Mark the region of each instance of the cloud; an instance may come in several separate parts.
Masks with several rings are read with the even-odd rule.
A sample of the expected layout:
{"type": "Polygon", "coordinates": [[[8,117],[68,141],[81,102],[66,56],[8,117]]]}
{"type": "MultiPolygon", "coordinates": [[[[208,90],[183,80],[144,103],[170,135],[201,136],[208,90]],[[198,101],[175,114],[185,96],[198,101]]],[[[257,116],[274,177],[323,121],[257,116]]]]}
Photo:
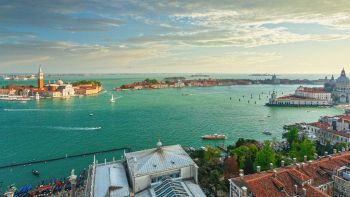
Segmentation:
{"type": "Polygon", "coordinates": [[[233,70],[235,66],[241,69],[246,69],[243,65],[266,65],[284,58],[289,54],[275,53],[281,48],[295,44],[309,42],[313,44],[349,41],[350,31],[350,16],[348,12],[350,5],[350,0],[324,0],[320,1],[288,0],[283,1],[277,0],[264,1],[260,0],[247,0],[198,1],[194,0],[160,1],[152,0],[146,1],[132,0],[128,1],[110,0],[103,1],[87,0],[59,1],[34,1],[2,0],[0,4],[0,57],[2,61],[0,66],[37,64],[41,61],[50,65],[53,69],[64,68],[71,71],[73,69],[86,71],[101,68],[108,70],[143,72],[142,71],[194,71],[202,66],[204,70],[223,71],[233,70]],[[262,53],[260,50],[271,46],[270,51],[262,53]],[[309,31],[306,27],[316,25],[313,31],[309,31]],[[12,61],[18,57],[18,61],[12,61]]]}
{"type": "Polygon", "coordinates": [[[111,17],[104,16],[104,12],[95,12],[89,13],[91,10],[98,9],[98,3],[93,1],[55,1],[55,3],[48,1],[23,1],[13,0],[7,1],[5,0],[0,2],[0,24],[7,25],[14,25],[28,27],[37,27],[54,29],[59,30],[75,32],[86,31],[106,31],[116,27],[124,23],[120,19],[111,17]]]}

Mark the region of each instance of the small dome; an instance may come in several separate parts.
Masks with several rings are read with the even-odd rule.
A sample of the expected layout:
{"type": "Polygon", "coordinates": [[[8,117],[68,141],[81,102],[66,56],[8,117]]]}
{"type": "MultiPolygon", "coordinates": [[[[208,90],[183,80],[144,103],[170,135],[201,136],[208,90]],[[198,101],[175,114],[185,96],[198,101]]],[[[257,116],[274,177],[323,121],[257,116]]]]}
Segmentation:
{"type": "Polygon", "coordinates": [[[57,81],[58,86],[59,85],[63,85],[64,83],[61,79],[57,81]]]}
{"type": "Polygon", "coordinates": [[[340,83],[345,84],[350,83],[350,81],[348,77],[346,76],[344,68],[341,73],[340,77],[337,78],[336,83],[340,83]]]}
{"type": "Polygon", "coordinates": [[[156,144],[158,149],[162,147],[162,141],[161,143],[160,138],[157,143],[158,144],[156,144]]]}

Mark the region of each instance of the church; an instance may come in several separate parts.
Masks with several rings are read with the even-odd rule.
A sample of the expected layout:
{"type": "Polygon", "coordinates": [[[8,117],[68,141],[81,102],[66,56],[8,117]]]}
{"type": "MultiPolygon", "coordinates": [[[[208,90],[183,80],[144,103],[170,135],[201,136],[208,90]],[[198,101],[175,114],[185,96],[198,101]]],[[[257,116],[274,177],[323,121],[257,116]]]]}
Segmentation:
{"type": "Polygon", "coordinates": [[[332,92],[332,96],[335,103],[342,104],[346,104],[350,103],[350,80],[346,75],[344,68],[343,68],[339,77],[338,77],[335,81],[333,75],[332,78],[326,83],[325,84],[325,89],[332,92]]]}

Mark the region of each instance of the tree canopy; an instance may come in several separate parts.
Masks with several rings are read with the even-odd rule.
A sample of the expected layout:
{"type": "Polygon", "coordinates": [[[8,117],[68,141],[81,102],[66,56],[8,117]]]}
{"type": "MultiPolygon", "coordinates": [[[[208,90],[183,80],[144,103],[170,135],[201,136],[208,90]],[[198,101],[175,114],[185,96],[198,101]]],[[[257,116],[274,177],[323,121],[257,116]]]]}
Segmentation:
{"type": "Polygon", "coordinates": [[[257,152],[255,162],[255,166],[261,166],[261,170],[268,170],[271,162],[274,166],[276,161],[275,154],[275,153],[271,146],[271,142],[265,140],[263,148],[257,152]]]}

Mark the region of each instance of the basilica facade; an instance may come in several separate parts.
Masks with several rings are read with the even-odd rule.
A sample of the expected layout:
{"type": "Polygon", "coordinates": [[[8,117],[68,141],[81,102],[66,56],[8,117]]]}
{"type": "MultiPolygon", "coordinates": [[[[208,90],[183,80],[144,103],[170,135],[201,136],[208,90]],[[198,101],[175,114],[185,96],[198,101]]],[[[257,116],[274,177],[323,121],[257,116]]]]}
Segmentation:
{"type": "Polygon", "coordinates": [[[346,73],[344,69],[343,68],[340,75],[335,81],[333,75],[332,77],[325,85],[325,89],[327,89],[331,91],[332,93],[333,100],[335,103],[342,104],[349,104],[350,102],[350,80],[346,75],[346,73]]]}

